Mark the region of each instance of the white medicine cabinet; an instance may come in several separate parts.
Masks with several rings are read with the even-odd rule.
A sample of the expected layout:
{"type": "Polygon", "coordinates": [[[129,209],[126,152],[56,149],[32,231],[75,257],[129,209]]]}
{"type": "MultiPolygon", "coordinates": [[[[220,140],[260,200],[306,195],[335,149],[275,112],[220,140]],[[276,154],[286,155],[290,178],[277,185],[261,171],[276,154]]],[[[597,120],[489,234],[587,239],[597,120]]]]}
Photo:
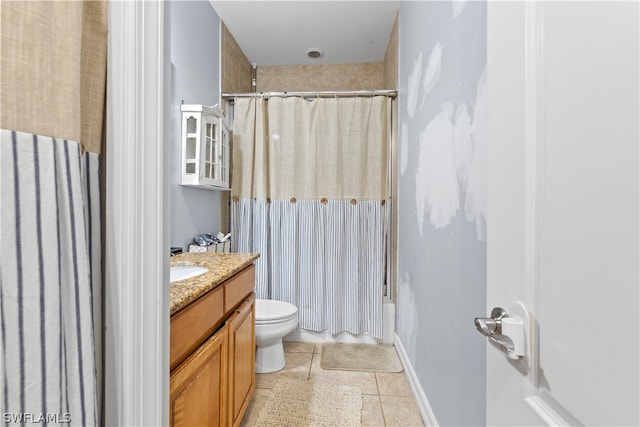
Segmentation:
{"type": "Polygon", "coordinates": [[[181,104],[182,116],[182,174],[181,185],[214,190],[218,189],[229,189],[229,159],[230,155],[229,136],[229,131],[225,115],[218,105],[209,106],[194,104],[181,104]]]}

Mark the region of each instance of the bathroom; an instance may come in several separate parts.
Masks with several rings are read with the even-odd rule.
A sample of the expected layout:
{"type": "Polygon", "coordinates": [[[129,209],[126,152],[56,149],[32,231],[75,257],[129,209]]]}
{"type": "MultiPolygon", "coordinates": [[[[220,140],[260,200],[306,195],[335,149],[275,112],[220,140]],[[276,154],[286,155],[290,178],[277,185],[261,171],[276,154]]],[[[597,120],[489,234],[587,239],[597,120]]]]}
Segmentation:
{"type": "MultiPolygon", "coordinates": [[[[400,1],[385,27],[386,37],[397,31],[397,110],[396,197],[396,239],[390,250],[392,276],[388,306],[395,306],[390,337],[400,356],[421,421],[426,425],[640,425],[638,245],[638,31],[640,9],[635,2],[476,2],[458,1],[400,1]],[[530,328],[532,348],[522,357],[474,330],[473,321],[500,306],[530,328]],[[514,311],[513,301],[525,301],[532,316],[528,323],[514,311]],[[601,319],[600,313],[615,313],[615,329],[601,319]],[[617,345],[597,345],[593,337],[609,339],[617,345]],[[534,143],[553,140],[541,150],[534,143]]],[[[95,324],[95,349],[71,342],[65,359],[85,370],[87,391],[95,374],[96,406],[106,425],[168,425],[169,355],[169,246],[186,247],[196,233],[224,231],[229,221],[224,192],[180,188],[177,175],[180,103],[215,104],[227,83],[219,53],[221,22],[210,2],[113,2],[108,3],[108,46],[104,45],[106,80],[106,123],[96,131],[106,139],[99,162],[94,154],[101,151],[85,141],[76,150],[87,166],[71,163],[70,172],[101,164],[100,221],[76,224],[77,233],[103,227],[103,245],[96,239],[86,252],[102,253],[95,271],[103,270],[103,288],[91,295],[61,297],[60,317],[91,337],[90,323],[73,319],[79,313],[105,322],[95,324]],[[184,63],[206,64],[185,72],[184,63]]],[[[26,45],[30,60],[19,74],[5,71],[15,60],[10,49],[1,49],[2,215],[3,254],[0,310],[2,325],[0,395],[5,423],[36,416],[29,405],[49,399],[48,410],[62,423],[81,424],[79,412],[56,411],[60,393],[49,379],[47,389],[28,388],[35,397],[20,406],[25,380],[41,374],[48,379],[62,370],[44,364],[59,352],[37,352],[44,335],[18,335],[26,323],[53,336],[54,321],[45,320],[44,299],[36,298],[33,310],[15,310],[12,302],[38,293],[37,262],[55,272],[56,227],[28,227],[50,219],[33,202],[52,204],[50,186],[39,197],[18,199],[12,181],[33,166],[33,161],[14,162],[23,152],[9,150],[14,129],[77,141],[79,136],[14,127],[12,114],[27,96],[13,89],[34,88],[31,98],[39,101],[22,116],[50,117],[75,129],[73,110],[43,109],[45,95],[32,74],[43,68],[52,74],[47,88],[59,86],[50,65],[63,55],[46,48],[65,20],[46,18],[39,28],[47,30],[39,44],[26,45]],[[33,356],[33,369],[19,370],[17,354],[33,356]],[[15,274],[12,269],[15,258],[34,265],[15,274]],[[24,204],[19,216],[12,213],[18,201],[24,204]],[[32,294],[14,283],[34,285],[32,294]]],[[[9,19],[11,10],[27,7],[41,21],[52,8],[71,19],[77,2],[14,2],[2,0],[3,48],[28,34],[10,30],[23,21],[9,19]]],[[[81,67],[73,44],[68,46],[69,70],[81,67]]],[[[40,170],[42,185],[52,185],[51,166],[40,170]]],[[[23,135],[18,140],[35,147],[36,139],[23,135]]],[[[19,188],[26,192],[30,178],[19,188]]]]}
{"type": "MultiPolygon", "coordinates": [[[[464,190],[452,197],[461,198],[460,212],[443,212],[450,217],[436,226],[427,213],[415,214],[417,193],[431,198],[426,188],[417,188],[415,175],[429,166],[430,159],[418,156],[417,145],[410,147],[407,141],[396,141],[396,185],[401,187],[397,211],[400,237],[404,243],[391,251],[398,265],[398,283],[391,285],[392,296],[386,305],[385,342],[403,346],[404,353],[414,368],[414,380],[427,389],[435,380],[459,373],[462,367],[474,377],[467,385],[452,386],[436,396],[451,415],[450,424],[473,424],[484,417],[483,405],[477,401],[464,412],[453,410],[460,402],[471,402],[484,392],[483,358],[459,359],[450,356],[477,353],[484,344],[481,336],[461,323],[449,350],[433,348],[424,356],[426,343],[438,338],[439,330],[422,327],[445,315],[463,318],[485,310],[485,244],[482,234],[482,211],[477,212],[477,220],[466,220],[464,190]],[[439,296],[411,281],[411,277],[422,277],[425,282],[437,280],[448,284],[437,290],[439,296]],[[412,260],[414,251],[431,254],[433,261],[419,262],[412,260]],[[396,299],[404,301],[396,319],[393,309],[396,299]],[[459,300],[458,295],[467,291],[468,297],[459,300]]],[[[416,7],[416,12],[406,12],[404,27],[393,27],[400,3],[392,2],[375,41],[382,45],[376,60],[351,60],[352,66],[333,66],[334,72],[323,77],[321,69],[331,70],[330,66],[316,65],[302,54],[299,61],[308,68],[290,67],[287,72],[257,64],[257,91],[306,91],[392,89],[409,90],[406,86],[414,75],[425,73],[430,54],[434,57],[431,67],[436,67],[438,53],[437,42],[447,40],[460,48],[454,57],[444,57],[438,86],[433,88],[434,100],[424,99],[423,80],[416,81],[417,107],[413,118],[406,117],[406,109],[398,105],[399,117],[408,129],[408,137],[417,144],[418,136],[437,114],[442,99],[452,102],[456,108],[466,104],[468,116],[473,114],[486,61],[486,9],[483,3],[471,2],[464,8],[450,4],[408,3],[405,8],[416,7]],[[437,13],[444,27],[427,29],[409,17],[437,13]],[[397,58],[398,37],[407,54],[397,58]],[[417,61],[423,61],[423,72],[415,69],[417,61]],[[464,61],[466,67],[457,69],[458,61],[464,61]],[[285,82],[288,86],[283,87],[283,74],[288,72],[285,82]]],[[[225,26],[221,26],[215,9],[205,3],[180,4],[168,3],[164,11],[170,16],[171,51],[170,86],[164,89],[171,109],[168,124],[169,189],[171,197],[171,246],[187,247],[194,235],[206,232],[229,232],[229,192],[200,190],[180,186],[180,116],[177,107],[182,103],[218,104],[220,93],[251,93],[251,60],[242,53],[225,26]],[[209,78],[218,68],[222,70],[219,83],[209,78]],[[232,59],[223,57],[230,49],[233,53],[232,59]],[[190,65],[196,61],[202,66],[195,68],[190,65]]],[[[287,6],[271,12],[285,20],[303,12],[287,6]]],[[[423,203],[417,212],[432,210],[423,203]]],[[[305,339],[299,330],[292,339],[305,339]]],[[[235,10],[237,21],[244,15],[235,10]]],[[[272,22],[253,31],[262,31],[272,22]]]]}
{"type": "MultiPolygon", "coordinates": [[[[525,29],[544,30],[540,16],[555,17],[556,32],[543,34],[557,38],[560,54],[554,60],[575,54],[576,65],[595,55],[607,59],[580,69],[579,75],[599,81],[601,72],[611,73],[606,63],[628,71],[623,78],[612,79],[605,87],[610,88],[612,80],[619,84],[610,98],[600,93],[600,100],[612,106],[609,114],[619,114],[618,102],[629,102],[623,119],[597,115],[589,122],[577,117],[573,120],[583,124],[586,133],[579,138],[597,144],[588,134],[603,126],[602,116],[626,125],[623,141],[637,141],[637,100],[624,85],[637,85],[638,38],[625,35],[638,33],[638,7],[629,3],[612,6],[602,3],[580,2],[555,6],[558,10],[544,10],[547,4],[465,2],[400,1],[398,20],[398,100],[404,104],[398,106],[399,147],[398,152],[398,224],[396,317],[394,342],[405,348],[418,387],[414,396],[426,425],[455,425],[514,424],[500,417],[513,415],[506,408],[520,409],[517,390],[503,391],[506,382],[517,385],[517,380],[508,380],[504,369],[516,371],[472,326],[472,318],[490,313],[489,307],[510,303],[510,297],[497,298],[497,294],[489,289],[489,278],[518,273],[496,269],[489,256],[491,246],[511,241],[488,228],[483,240],[481,214],[483,204],[467,204],[462,191],[453,192],[456,175],[435,199],[442,203],[435,213],[428,201],[428,188],[421,188],[418,181],[427,170],[419,147],[430,124],[451,121],[449,117],[465,117],[460,107],[466,105],[469,118],[480,116],[483,111],[473,111],[484,67],[490,60],[494,61],[494,71],[513,63],[514,69],[505,70],[506,75],[517,74],[528,65],[513,59],[523,52],[522,46],[530,42],[525,29]],[[566,48],[566,43],[578,43],[569,37],[574,34],[589,38],[608,36],[607,41],[592,44],[598,48],[597,52],[566,48]],[[425,88],[429,57],[438,57],[439,50],[442,54],[440,77],[436,86],[425,88]],[[595,23],[608,26],[606,32],[597,33],[590,31],[595,23]],[[418,86],[417,99],[412,99],[409,89],[418,86]],[[422,96],[429,88],[431,96],[422,103],[422,96]],[[620,52],[608,48],[613,45],[619,46],[620,52]],[[454,202],[456,193],[460,198],[459,205],[454,202]],[[570,22],[573,31],[565,31],[570,22]]],[[[638,336],[637,299],[637,253],[636,236],[625,228],[637,229],[637,208],[631,199],[605,189],[614,173],[607,175],[604,168],[597,184],[590,180],[590,188],[580,181],[572,187],[590,194],[594,191],[607,200],[609,206],[624,202],[627,215],[610,220],[609,224],[618,224],[622,234],[613,234],[601,225],[602,217],[611,213],[595,210],[600,217],[586,219],[582,233],[590,236],[594,230],[603,230],[597,235],[612,254],[629,253],[619,273],[622,280],[607,284],[619,287],[622,299],[610,293],[603,297],[590,299],[613,309],[625,305],[624,336],[638,336]],[[612,248],[611,241],[616,236],[630,245],[621,250],[612,248]]],[[[571,395],[580,398],[580,412],[596,408],[596,414],[588,413],[591,420],[611,419],[617,414],[624,416],[617,424],[639,424],[637,375],[627,373],[637,372],[638,342],[630,339],[625,352],[614,355],[624,375],[615,377],[618,385],[608,384],[593,395],[574,390],[571,395]],[[616,396],[608,409],[593,403],[597,396],[616,396]]],[[[488,98],[489,106],[510,119],[495,127],[495,116],[488,116],[488,132],[496,133],[486,144],[494,144],[506,137],[505,145],[486,153],[490,161],[500,149],[510,153],[508,141],[524,141],[522,122],[517,107],[523,103],[516,95],[523,92],[511,87],[488,98]],[[504,136],[499,130],[505,123],[513,125],[504,136]],[[491,99],[508,101],[496,106],[491,99]]],[[[500,218],[514,211],[513,200],[520,201],[517,191],[502,205],[497,204],[507,182],[520,183],[523,179],[501,157],[496,157],[487,170],[487,191],[494,201],[485,208],[500,218]]],[[[617,171],[619,163],[627,165],[626,170],[637,171],[637,150],[620,145],[614,160],[612,152],[593,154],[617,171]]],[[[596,354],[591,347],[587,355],[582,353],[570,363],[581,360],[585,367],[579,375],[570,375],[569,385],[589,371],[589,377],[599,382],[606,370],[593,369],[606,359],[601,352],[596,354]]],[[[147,49],[159,49],[152,34],[146,39],[131,28],[127,29],[147,41],[136,47],[123,41],[118,45],[124,53],[147,49]]],[[[165,29],[170,20],[152,8],[138,16],[153,28],[162,16],[165,29]]],[[[630,194],[637,194],[637,175],[619,175],[630,178],[613,184],[630,194]]],[[[580,260],[578,264],[592,267],[577,283],[598,277],[600,262],[580,260]]],[[[165,404],[161,399],[155,399],[137,413],[153,417],[165,404]]],[[[575,98],[581,107],[563,112],[573,117],[584,112],[585,102],[580,102],[584,89],[577,87],[575,98]]],[[[150,374],[142,382],[147,386],[158,385],[155,389],[162,388],[161,380],[150,374]]],[[[572,318],[582,319],[589,316],[591,306],[583,300],[579,306],[582,314],[572,318]]],[[[157,331],[157,339],[163,336],[155,321],[143,324],[144,331],[157,331]]],[[[134,369],[147,359],[130,355],[126,360],[134,369]]],[[[613,332],[591,322],[591,331],[600,331],[602,337],[613,332]]],[[[138,390],[115,380],[113,385],[120,390],[138,390]]],[[[544,424],[548,422],[519,417],[523,424],[544,424]]],[[[165,68],[158,71],[159,77],[170,75],[168,61],[164,61],[165,68]]],[[[559,317],[568,327],[579,328],[569,317],[559,317]]],[[[509,82],[515,85],[523,82],[496,78],[494,85],[509,82]]],[[[507,244],[508,251],[500,253],[498,258],[518,251],[507,244]]],[[[554,338],[562,349],[567,334],[554,338]]],[[[524,263],[516,258],[506,265],[518,266],[524,263]]],[[[160,117],[169,117],[167,101],[160,117]]],[[[521,229],[509,229],[509,235],[520,235],[521,229]]],[[[168,239],[159,241],[164,249],[170,245],[168,239]]],[[[153,122],[156,116],[146,116],[144,123],[153,122]]],[[[564,311],[554,306],[553,312],[560,316],[564,311]]],[[[129,248],[117,246],[127,255],[129,248]]],[[[558,296],[558,301],[567,301],[566,296],[558,296]]],[[[583,171],[578,169],[575,176],[582,176],[583,171]]],[[[121,354],[117,345],[113,355],[121,354]]],[[[543,411],[533,404],[538,414],[543,411]]]]}

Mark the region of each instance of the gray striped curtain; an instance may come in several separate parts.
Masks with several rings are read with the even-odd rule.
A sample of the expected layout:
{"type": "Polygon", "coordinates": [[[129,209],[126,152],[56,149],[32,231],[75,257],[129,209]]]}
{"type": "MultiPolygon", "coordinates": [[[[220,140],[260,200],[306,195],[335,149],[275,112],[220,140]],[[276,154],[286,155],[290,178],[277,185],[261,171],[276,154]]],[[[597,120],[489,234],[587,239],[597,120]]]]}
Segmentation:
{"type": "Polygon", "coordinates": [[[99,154],[82,152],[80,143],[1,129],[0,159],[2,191],[1,232],[3,246],[1,263],[0,290],[1,379],[3,423],[12,424],[33,423],[87,425],[96,425],[98,421],[96,394],[96,371],[94,352],[94,310],[100,315],[99,304],[94,305],[94,297],[99,302],[101,279],[100,218],[98,176],[99,154]]]}
{"type": "Polygon", "coordinates": [[[0,267],[0,425],[101,425],[102,340],[101,229],[99,178],[100,151],[102,146],[106,77],[108,3],[104,1],[0,1],[0,137],[0,238],[2,242],[0,267]]]}
{"type": "Polygon", "coordinates": [[[268,104],[261,100],[237,99],[234,109],[234,163],[232,189],[232,227],[234,251],[261,253],[256,263],[256,292],[259,298],[282,300],[295,304],[299,311],[299,327],[306,330],[336,334],[344,331],[354,334],[366,332],[377,338],[382,338],[382,310],[386,255],[387,168],[389,104],[387,99],[327,99],[310,101],[291,98],[268,104]],[[288,153],[289,159],[283,158],[282,153],[288,153]]]}

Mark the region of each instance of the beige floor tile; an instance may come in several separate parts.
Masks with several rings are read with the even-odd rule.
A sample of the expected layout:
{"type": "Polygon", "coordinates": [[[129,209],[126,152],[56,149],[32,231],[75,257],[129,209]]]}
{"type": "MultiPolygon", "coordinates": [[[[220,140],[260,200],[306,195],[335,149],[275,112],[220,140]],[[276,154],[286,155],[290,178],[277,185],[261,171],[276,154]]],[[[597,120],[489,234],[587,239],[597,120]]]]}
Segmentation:
{"type": "Polygon", "coordinates": [[[416,427],[423,426],[421,418],[414,400],[412,397],[390,396],[380,396],[384,418],[386,426],[395,426],[416,427]]]}
{"type": "Polygon", "coordinates": [[[244,415],[241,425],[243,427],[252,427],[256,424],[260,411],[270,396],[272,391],[269,389],[255,389],[250,402],[244,415]]]}
{"type": "Polygon", "coordinates": [[[354,371],[324,370],[320,366],[321,354],[314,354],[311,370],[310,380],[320,382],[336,384],[343,384],[360,387],[363,394],[372,394],[377,395],[378,391],[374,372],[354,371]]]}
{"type": "Polygon", "coordinates": [[[242,423],[243,426],[254,426],[260,411],[268,398],[275,383],[282,378],[288,378],[334,384],[344,384],[359,387],[363,393],[362,426],[385,426],[389,427],[412,426],[423,426],[422,421],[404,373],[389,373],[358,371],[325,370],[320,367],[322,344],[285,342],[285,356],[287,363],[284,369],[275,373],[256,375],[256,388],[242,423]]]}
{"type": "Polygon", "coordinates": [[[361,420],[361,425],[368,427],[384,427],[385,425],[384,418],[380,401],[379,396],[373,395],[362,395],[363,401],[361,420]]]}
{"type": "Polygon", "coordinates": [[[283,378],[298,379],[307,380],[309,377],[309,372],[313,354],[309,353],[285,353],[286,364],[284,369],[278,372],[263,374],[256,374],[256,388],[273,388],[278,379],[283,378]]]}
{"type": "Polygon", "coordinates": [[[411,389],[404,373],[375,372],[379,393],[380,395],[395,396],[401,396],[412,397],[411,389]]]}
{"type": "Polygon", "coordinates": [[[284,344],[284,349],[285,353],[314,353],[314,343],[296,342],[290,341],[286,341],[282,343],[284,344]]]}

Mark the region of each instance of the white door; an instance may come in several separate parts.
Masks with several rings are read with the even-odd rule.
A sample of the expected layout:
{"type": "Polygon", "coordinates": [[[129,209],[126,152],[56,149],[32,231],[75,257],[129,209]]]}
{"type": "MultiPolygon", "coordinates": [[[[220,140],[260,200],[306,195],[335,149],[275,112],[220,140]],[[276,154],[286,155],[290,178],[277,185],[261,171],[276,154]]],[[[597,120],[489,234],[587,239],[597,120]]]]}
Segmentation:
{"type": "Polygon", "coordinates": [[[639,147],[640,143],[639,4],[635,2],[604,2],[488,2],[488,248],[487,316],[494,306],[509,310],[513,303],[522,302],[529,312],[531,331],[526,341],[528,355],[515,361],[506,358],[496,346],[487,345],[487,425],[640,425],[639,230],[639,147]]]}

